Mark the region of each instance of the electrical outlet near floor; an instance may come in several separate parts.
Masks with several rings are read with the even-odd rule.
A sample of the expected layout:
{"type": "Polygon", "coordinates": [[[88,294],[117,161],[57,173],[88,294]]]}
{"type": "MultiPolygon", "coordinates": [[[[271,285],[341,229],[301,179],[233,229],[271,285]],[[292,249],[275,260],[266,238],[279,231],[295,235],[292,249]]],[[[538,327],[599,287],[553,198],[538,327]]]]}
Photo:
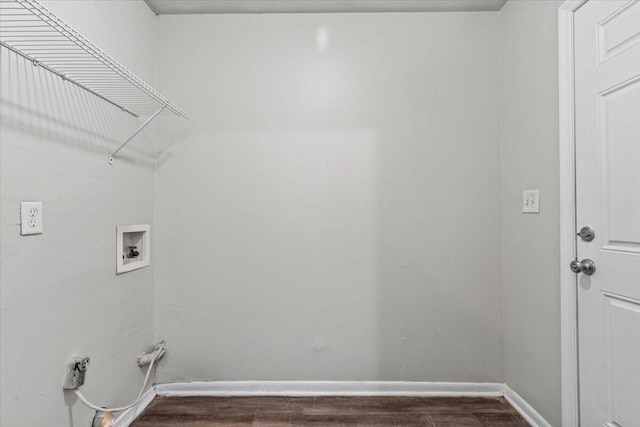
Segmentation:
{"type": "Polygon", "coordinates": [[[26,235],[43,234],[43,206],[42,202],[23,202],[21,204],[21,235],[26,235]]]}
{"type": "Polygon", "coordinates": [[[90,361],[89,357],[83,357],[75,356],[68,364],[63,385],[63,389],[67,390],[76,389],[83,385],[84,385],[87,370],[89,366],[90,361]]]}
{"type": "Polygon", "coordinates": [[[523,193],[523,198],[522,213],[532,213],[539,214],[539,209],[540,200],[539,190],[524,190],[523,193]]]}

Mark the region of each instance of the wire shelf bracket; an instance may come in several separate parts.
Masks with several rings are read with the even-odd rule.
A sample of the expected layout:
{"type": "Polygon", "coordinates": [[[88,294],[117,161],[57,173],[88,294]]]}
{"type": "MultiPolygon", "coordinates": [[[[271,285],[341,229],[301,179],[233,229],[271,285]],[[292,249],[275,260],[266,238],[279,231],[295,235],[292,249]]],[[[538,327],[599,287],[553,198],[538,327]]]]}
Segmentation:
{"type": "Polygon", "coordinates": [[[168,106],[164,105],[159,109],[150,117],[134,131],[132,135],[116,150],[109,156],[109,164],[113,166],[114,158],[122,148],[123,148],[139,133],[157,116],[168,106]]]}
{"type": "Polygon", "coordinates": [[[188,120],[187,114],[145,82],[95,45],[41,4],[36,0],[0,0],[0,45],[32,62],[34,66],[38,66],[85,90],[125,112],[135,117],[151,115],[116,151],[109,156],[109,163],[113,165],[113,159],[118,153],[122,149],[155,118],[165,110],[188,120]]]}

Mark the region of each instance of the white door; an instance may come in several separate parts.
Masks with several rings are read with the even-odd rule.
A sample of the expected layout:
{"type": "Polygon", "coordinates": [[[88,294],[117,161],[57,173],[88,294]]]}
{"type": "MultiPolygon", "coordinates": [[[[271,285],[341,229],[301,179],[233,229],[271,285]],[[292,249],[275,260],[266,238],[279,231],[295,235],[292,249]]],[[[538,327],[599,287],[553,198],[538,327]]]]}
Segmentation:
{"type": "Polygon", "coordinates": [[[578,303],[580,410],[581,426],[640,427],[640,1],[590,0],[576,12],[574,24],[575,34],[576,197],[577,229],[587,226],[593,228],[595,238],[588,242],[577,236],[577,252],[579,260],[591,259],[597,268],[592,275],[578,273],[578,303]]]}

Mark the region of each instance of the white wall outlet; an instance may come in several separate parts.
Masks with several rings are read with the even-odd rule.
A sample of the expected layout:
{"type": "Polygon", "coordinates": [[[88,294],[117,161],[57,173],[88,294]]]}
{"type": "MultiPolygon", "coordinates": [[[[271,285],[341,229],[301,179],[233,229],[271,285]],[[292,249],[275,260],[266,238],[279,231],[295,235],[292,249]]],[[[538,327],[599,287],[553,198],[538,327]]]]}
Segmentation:
{"type": "Polygon", "coordinates": [[[539,213],[540,197],[539,190],[524,190],[523,193],[523,200],[522,213],[539,213]]]}
{"type": "Polygon", "coordinates": [[[43,234],[43,206],[42,202],[21,202],[21,235],[43,234]]]}

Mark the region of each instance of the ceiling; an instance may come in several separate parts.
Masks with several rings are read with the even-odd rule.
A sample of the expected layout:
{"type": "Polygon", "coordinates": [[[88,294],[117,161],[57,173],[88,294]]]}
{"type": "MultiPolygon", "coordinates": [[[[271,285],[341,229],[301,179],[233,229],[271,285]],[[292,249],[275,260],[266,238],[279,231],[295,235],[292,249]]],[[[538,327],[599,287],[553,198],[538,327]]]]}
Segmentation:
{"type": "Polygon", "coordinates": [[[156,14],[207,14],[252,13],[340,13],[363,12],[451,12],[474,11],[498,11],[507,0],[144,0],[156,14]]]}

